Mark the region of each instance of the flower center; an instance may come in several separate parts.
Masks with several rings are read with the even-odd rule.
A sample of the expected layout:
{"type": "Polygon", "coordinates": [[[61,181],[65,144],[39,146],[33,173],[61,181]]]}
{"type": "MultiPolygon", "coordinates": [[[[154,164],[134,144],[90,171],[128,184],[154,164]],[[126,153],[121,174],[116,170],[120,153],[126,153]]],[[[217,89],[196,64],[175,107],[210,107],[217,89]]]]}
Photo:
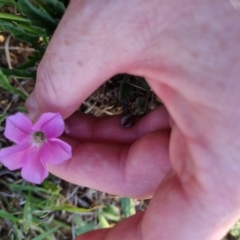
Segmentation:
{"type": "Polygon", "coordinates": [[[46,138],[43,132],[39,131],[34,133],[33,134],[33,142],[38,145],[40,145],[44,142],[46,138]]]}

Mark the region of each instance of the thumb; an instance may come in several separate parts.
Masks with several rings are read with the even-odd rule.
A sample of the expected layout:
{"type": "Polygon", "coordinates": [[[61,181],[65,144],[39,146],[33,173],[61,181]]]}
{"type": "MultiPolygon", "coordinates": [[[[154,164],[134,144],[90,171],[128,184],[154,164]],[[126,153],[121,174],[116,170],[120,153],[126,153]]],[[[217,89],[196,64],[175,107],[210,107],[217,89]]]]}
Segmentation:
{"type": "MultiPolygon", "coordinates": [[[[64,119],[71,115],[90,94],[104,82],[114,75],[121,72],[126,72],[127,66],[131,63],[132,50],[127,48],[131,43],[126,46],[121,42],[124,35],[129,34],[119,29],[125,26],[119,26],[118,17],[115,16],[117,11],[121,17],[121,6],[113,3],[115,2],[102,0],[103,1],[71,1],[69,6],[54,35],[38,68],[36,85],[34,90],[26,102],[26,106],[32,119],[36,119],[42,112],[60,112],[64,119]],[[118,7],[119,11],[111,10],[118,7]],[[121,32],[121,37],[119,40],[119,32],[121,32]],[[103,8],[103,2],[106,3],[103,8]]],[[[122,11],[126,11],[124,6],[122,11]]]]}

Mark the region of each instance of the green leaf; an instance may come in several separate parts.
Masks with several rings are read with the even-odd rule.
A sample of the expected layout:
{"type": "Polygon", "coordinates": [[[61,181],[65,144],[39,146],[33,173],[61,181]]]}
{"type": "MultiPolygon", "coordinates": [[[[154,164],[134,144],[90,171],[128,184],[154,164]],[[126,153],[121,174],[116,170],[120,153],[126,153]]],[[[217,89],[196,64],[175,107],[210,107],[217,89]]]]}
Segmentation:
{"type": "Polygon", "coordinates": [[[77,227],[75,229],[75,233],[76,235],[80,235],[89,231],[93,230],[95,226],[95,225],[94,221],[88,222],[86,222],[79,218],[79,216],[75,215],[74,214],[73,219],[77,227]]]}
{"type": "Polygon", "coordinates": [[[105,217],[110,220],[118,222],[118,220],[119,222],[121,218],[119,208],[115,207],[117,206],[112,205],[108,205],[102,209],[102,211],[105,217]]]}
{"type": "Polygon", "coordinates": [[[55,4],[55,0],[52,0],[50,3],[50,7],[49,4],[46,4],[46,0],[35,0],[35,5],[39,7],[37,8],[41,8],[44,9],[47,13],[49,15],[52,17],[55,15],[55,10],[54,12],[55,4]]]}
{"type": "Polygon", "coordinates": [[[46,35],[45,31],[44,31],[41,29],[31,26],[30,21],[29,23],[23,22],[13,22],[16,26],[17,27],[23,29],[26,33],[30,34],[35,37],[45,37],[46,35]]]}
{"type": "MultiPolygon", "coordinates": [[[[61,19],[64,14],[66,10],[66,6],[65,8],[64,3],[60,2],[62,1],[57,1],[56,8],[56,10],[55,10],[58,17],[61,19]]],[[[51,0],[47,0],[49,1],[51,0]]]]}
{"type": "Polygon", "coordinates": [[[20,220],[20,219],[9,213],[3,210],[0,210],[0,217],[4,219],[8,219],[13,222],[19,222],[20,220]]]}
{"type": "Polygon", "coordinates": [[[240,221],[239,221],[237,222],[236,222],[232,228],[231,227],[230,234],[234,237],[239,238],[240,234],[240,221]]]}
{"type": "Polygon", "coordinates": [[[59,194],[61,190],[61,186],[60,188],[59,185],[57,185],[51,181],[50,182],[47,178],[43,183],[42,186],[43,188],[54,193],[59,194]]]}
{"type": "Polygon", "coordinates": [[[14,94],[18,95],[22,98],[25,99],[27,98],[25,94],[22,92],[16,89],[12,86],[10,84],[7,77],[5,76],[1,70],[0,68],[0,87],[4,88],[5,89],[14,94]]]}
{"type": "Polygon", "coordinates": [[[65,7],[66,9],[70,1],[68,0],[59,0],[59,2],[63,3],[65,7]]]}
{"type": "Polygon", "coordinates": [[[102,211],[103,210],[99,210],[98,213],[99,226],[102,228],[109,228],[110,226],[110,225],[107,220],[102,211]]]}
{"type": "Polygon", "coordinates": [[[88,222],[85,223],[85,224],[80,227],[78,227],[75,229],[75,233],[76,235],[80,235],[84,233],[88,232],[92,230],[94,230],[95,223],[93,222],[86,223],[88,222]]]}
{"type": "Polygon", "coordinates": [[[29,0],[20,0],[18,1],[19,5],[19,8],[22,14],[26,16],[29,20],[30,21],[32,26],[39,28],[45,31],[47,34],[52,35],[56,28],[58,24],[59,20],[57,19],[53,19],[44,9],[40,7],[38,8],[32,5],[29,0]]]}
{"type": "Polygon", "coordinates": [[[10,20],[13,21],[28,22],[29,22],[29,20],[21,16],[11,14],[7,13],[0,12],[0,19],[10,20]]]}
{"type": "Polygon", "coordinates": [[[34,72],[30,72],[26,70],[22,69],[10,69],[0,68],[0,69],[4,75],[8,76],[6,77],[11,77],[25,79],[36,79],[36,73],[34,72]]]}
{"type": "Polygon", "coordinates": [[[120,202],[121,204],[121,209],[125,218],[129,217],[135,214],[136,213],[135,206],[133,199],[127,198],[121,198],[120,202]]]}
{"type": "Polygon", "coordinates": [[[65,11],[65,7],[63,3],[58,0],[43,0],[45,1],[39,0],[35,0],[35,1],[39,7],[40,6],[51,16],[55,19],[56,18],[61,19],[65,11]]]}
{"type": "Polygon", "coordinates": [[[15,38],[31,44],[36,44],[38,42],[40,35],[37,34],[32,32],[28,32],[28,31],[18,26],[21,26],[16,23],[12,23],[7,21],[1,21],[1,26],[5,31],[9,31],[13,36],[15,38]]]}
{"type": "Polygon", "coordinates": [[[60,20],[63,15],[66,9],[64,5],[61,1],[57,0],[45,0],[46,4],[52,9],[54,10],[56,17],[58,17],[60,20]]]}
{"type": "Polygon", "coordinates": [[[49,236],[60,228],[62,226],[58,225],[60,226],[57,226],[51,229],[46,232],[43,233],[36,237],[31,239],[32,240],[45,240],[47,236],[48,237],[49,236]]]}
{"type": "Polygon", "coordinates": [[[28,234],[32,221],[32,209],[31,204],[30,197],[28,197],[26,202],[24,206],[23,215],[23,228],[24,234],[28,234]]]}

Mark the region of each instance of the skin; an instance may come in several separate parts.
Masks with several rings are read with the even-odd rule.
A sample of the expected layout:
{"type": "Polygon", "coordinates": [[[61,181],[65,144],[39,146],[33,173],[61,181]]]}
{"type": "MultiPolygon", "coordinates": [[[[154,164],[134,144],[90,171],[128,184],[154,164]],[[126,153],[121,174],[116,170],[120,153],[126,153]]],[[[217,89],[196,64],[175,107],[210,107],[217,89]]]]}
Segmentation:
{"type": "Polygon", "coordinates": [[[115,194],[138,198],[151,198],[151,202],[146,212],[137,214],[108,229],[92,231],[77,238],[79,240],[118,240],[122,239],[141,240],[154,240],[158,239],[175,240],[201,239],[215,240],[221,238],[240,216],[240,187],[239,183],[240,159],[240,110],[239,106],[240,98],[240,46],[240,13],[228,0],[153,0],[149,1],[139,0],[124,0],[120,1],[108,0],[72,0],[55,34],[39,67],[36,88],[27,101],[26,105],[30,112],[31,118],[35,119],[43,112],[60,112],[66,120],[71,133],[63,138],[70,143],[74,150],[72,159],[60,165],[48,166],[49,171],[67,181],[115,194]],[[120,117],[109,117],[98,119],[80,114],[73,114],[80,104],[98,87],[113,75],[124,72],[145,77],[152,89],[163,102],[166,108],[158,108],[139,120],[131,129],[124,129],[119,125],[120,117]]]}

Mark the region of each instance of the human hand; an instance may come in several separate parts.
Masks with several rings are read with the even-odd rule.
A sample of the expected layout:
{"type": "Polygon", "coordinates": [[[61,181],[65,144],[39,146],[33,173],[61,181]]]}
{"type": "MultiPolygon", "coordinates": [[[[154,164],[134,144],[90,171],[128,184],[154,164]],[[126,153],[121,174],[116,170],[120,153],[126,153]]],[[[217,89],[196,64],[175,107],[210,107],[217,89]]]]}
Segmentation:
{"type": "Polygon", "coordinates": [[[83,185],[111,193],[140,198],[152,197],[151,202],[146,212],[138,214],[125,220],[111,229],[99,230],[82,235],[78,240],[159,239],[204,239],[213,240],[220,239],[228,229],[240,217],[240,190],[238,182],[240,167],[239,157],[240,115],[239,105],[240,99],[240,83],[238,79],[240,75],[240,50],[239,45],[240,35],[239,14],[227,0],[196,0],[168,1],[160,0],[145,1],[141,0],[119,1],[82,1],[72,0],[69,7],[58,28],[39,67],[36,88],[26,104],[33,118],[43,112],[60,112],[64,118],[71,116],[67,121],[71,132],[66,139],[74,147],[73,158],[69,161],[60,165],[47,167],[52,173],[72,183],[83,185]],[[144,76],[153,90],[164,103],[168,112],[163,108],[156,109],[148,115],[139,120],[133,128],[128,130],[120,128],[118,117],[111,117],[97,120],[92,117],[77,114],[71,115],[87,97],[107,79],[116,74],[124,72],[144,76]],[[170,115],[171,133],[168,124],[168,114],[170,115]]]}

